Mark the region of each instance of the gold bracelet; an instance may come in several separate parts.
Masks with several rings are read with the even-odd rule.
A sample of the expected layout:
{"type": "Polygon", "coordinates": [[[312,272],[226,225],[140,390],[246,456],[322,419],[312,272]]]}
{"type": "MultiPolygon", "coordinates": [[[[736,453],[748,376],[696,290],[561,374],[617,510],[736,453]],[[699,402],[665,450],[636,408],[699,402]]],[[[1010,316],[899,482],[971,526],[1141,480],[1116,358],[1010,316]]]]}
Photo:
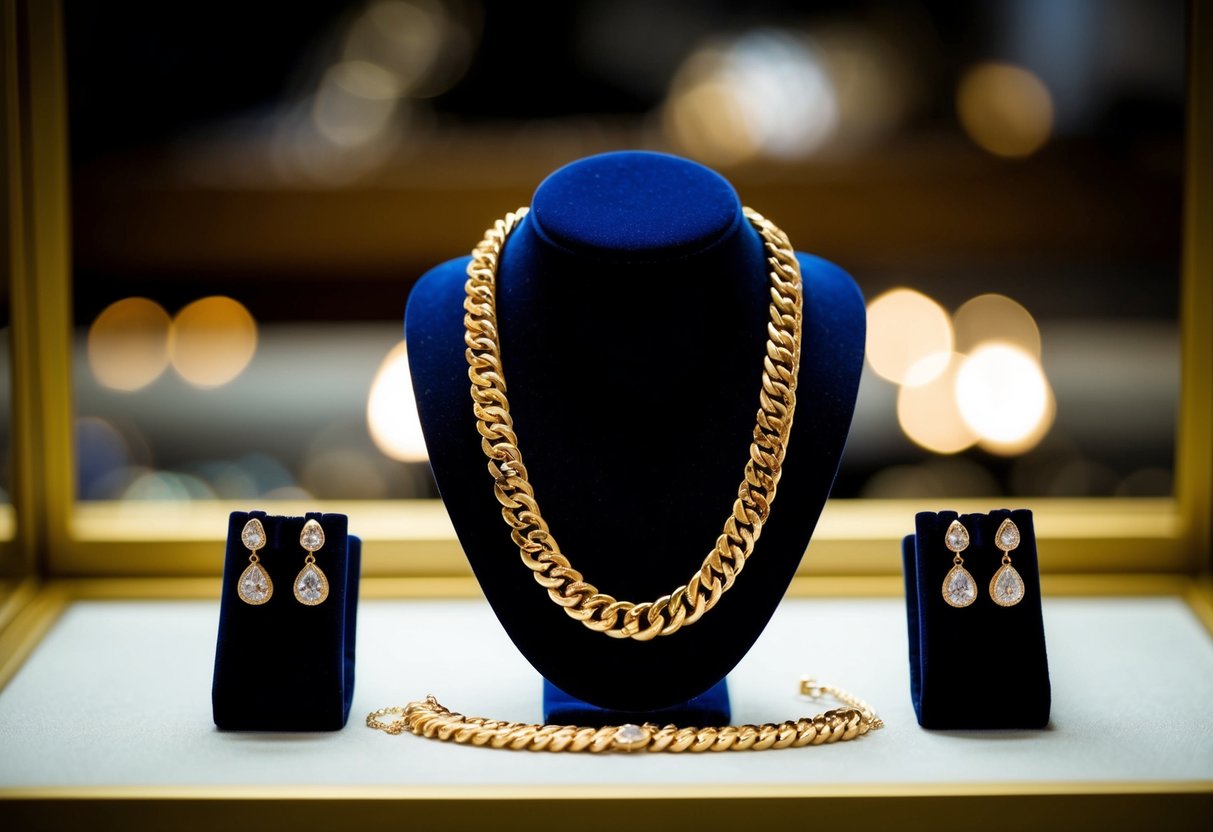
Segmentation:
{"type": "Polygon", "coordinates": [[[695,727],[659,726],[653,723],[606,726],[600,728],[519,723],[464,716],[441,705],[432,695],[421,701],[410,702],[407,706],[383,708],[367,715],[366,726],[394,735],[407,731],[426,738],[501,749],[557,752],[561,751],[598,753],[610,751],[686,752],[757,751],[848,741],[885,725],[865,702],[838,688],[801,679],[800,694],[814,698],[830,696],[847,706],[814,716],[777,724],[695,727]],[[389,716],[398,718],[386,721],[381,718],[389,716]]]}
{"type": "Polygon", "coordinates": [[[465,287],[465,341],[474,413],[502,514],[524,563],[555,604],[588,628],[615,638],[646,640],[675,633],[712,609],[732,586],[753,551],[774,501],[795,411],[802,338],[803,299],[800,266],[787,236],[773,223],[747,207],[743,214],[763,239],[770,271],[767,335],[756,423],[737,498],[716,542],[689,580],[656,600],[634,603],[605,594],[573,567],[557,543],[541,513],[521,455],[511,413],[501,355],[496,304],[496,270],[508,237],[529,210],[525,207],[496,222],[473,251],[465,287]]]}

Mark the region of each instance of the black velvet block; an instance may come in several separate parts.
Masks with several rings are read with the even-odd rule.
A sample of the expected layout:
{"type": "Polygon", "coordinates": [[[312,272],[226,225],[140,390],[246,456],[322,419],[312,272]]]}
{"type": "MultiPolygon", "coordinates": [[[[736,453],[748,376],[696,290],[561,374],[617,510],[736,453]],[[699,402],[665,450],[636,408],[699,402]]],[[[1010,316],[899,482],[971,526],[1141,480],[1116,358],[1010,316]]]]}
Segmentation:
{"type": "Polygon", "coordinates": [[[722,680],[705,692],[683,703],[655,710],[640,711],[616,710],[598,707],[585,702],[561,690],[549,681],[544,680],[544,721],[549,724],[599,727],[613,725],[653,723],[659,725],[674,724],[680,726],[714,726],[727,724],[730,720],[730,710],[727,680],[722,680]]]}
{"type": "Polygon", "coordinates": [[[321,731],[342,729],[347,721],[354,687],[355,639],[361,544],[359,538],[348,534],[346,515],[310,513],[303,517],[268,516],[262,511],[230,514],[212,695],[214,723],[221,729],[260,731],[321,731]],[[267,545],[257,553],[274,586],[270,599],[262,605],[249,605],[239,598],[236,584],[249,562],[249,552],[242,544],[241,533],[250,516],[259,518],[266,531],[267,545]],[[316,552],[316,563],[329,581],[329,595],[323,603],[308,607],[294,598],[293,585],[307,554],[298,541],[307,519],[315,519],[325,532],[325,545],[316,552]]]}
{"type": "MultiPolygon", "coordinates": [[[[712,549],[738,495],[758,410],[770,302],[769,267],[761,237],[744,218],[738,195],[723,177],[693,162],[661,154],[622,151],[583,159],[555,172],[538,187],[529,213],[508,239],[497,269],[498,325],[503,366],[518,442],[542,513],[571,564],[603,593],[634,602],[656,599],[690,580],[712,549]]],[[[422,277],[409,296],[405,327],[412,381],[433,473],[464,552],[500,623],[529,662],[557,688],[593,706],[634,713],[670,707],[699,696],[721,681],[752,646],[778,606],[804,554],[835,477],[852,416],[863,360],[866,306],[856,284],[840,267],[812,255],[798,254],[804,285],[804,329],[796,413],[774,505],[751,558],[720,603],[691,626],[648,642],[609,638],[568,617],[522,563],[494,495],[470,398],[464,336],[466,257],[440,264],[422,277]]],[[[482,229],[515,205],[486,206],[483,226],[467,229],[467,246],[479,241],[482,229]]]]}
{"type": "Polygon", "coordinates": [[[958,516],[956,512],[923,512],[916,515],[916,533],[903,539],[903,557],[907,602],[912,701],[921,727],[933,729],[1040,729],[1049,723],[1051,695],[1042,613],[1038,562],[1032,516],[1029,510],[1003,511],[959,516],[970,536],[970,545],[960,555],[978,587],[978,598],[969,607],[953,608],[943,599],[942,584],[953,565],[953,554],[945,547],[945,531],[958,516]],[[1011,552],[1012,564],[1024,581],[1025,597],[1013,607],[998,606],[989,595],[989,583],[1002,562],[1002,553],[993,543],[997,528],[1009,516],[1021,532],[1021,544],[1011,552]]]}

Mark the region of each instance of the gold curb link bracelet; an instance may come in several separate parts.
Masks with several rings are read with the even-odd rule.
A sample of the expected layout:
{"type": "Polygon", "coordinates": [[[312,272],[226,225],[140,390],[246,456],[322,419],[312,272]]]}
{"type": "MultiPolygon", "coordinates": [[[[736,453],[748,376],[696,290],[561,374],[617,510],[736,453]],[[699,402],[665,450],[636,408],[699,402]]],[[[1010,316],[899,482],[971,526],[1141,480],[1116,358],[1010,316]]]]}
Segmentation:
{"type": "Polygon", "coordinates": [[[430,739],[499,749],[559,752],[650,752],[691,753],[795,748],[851,740],[885,725],[865,702],[840,689],[806,679],[801,681],[800,694],[815,698],[828,695],[847,706],[810,717],[775,724],[696,727],[659,726],[653,723],[599,727],[586,727],[520,723],[465,716],[443,707],[433,696],[401,707],[384,708],[367,715],[366,726],[394,735],[407,732],[430,739]]]}
{"type": "Polygon", "coordinates": [[[801,273],[795,253],[785,233],[752,209],[743,209],[746,218],[761,236],[768,256],[770,291],[769,319],[756,425],[737,498],[714,547],[688,582],[655,600],[637,603],[621,600],[604,593],[583,577],[563,554],[540,511],[519,448],[507,397],[498,330],[495,283],[498,263],[508,237],[529,210],[524,207],[493,224],[473,252],[465,288],[465,341],[474,413],[501,512],[524,564],[554,602],[586,627],[613,637],[645,641],[674,633],[700,619],[730,588],[753,552],[774,501],[794,415],[801,348],[803,307],[801,273]]]}

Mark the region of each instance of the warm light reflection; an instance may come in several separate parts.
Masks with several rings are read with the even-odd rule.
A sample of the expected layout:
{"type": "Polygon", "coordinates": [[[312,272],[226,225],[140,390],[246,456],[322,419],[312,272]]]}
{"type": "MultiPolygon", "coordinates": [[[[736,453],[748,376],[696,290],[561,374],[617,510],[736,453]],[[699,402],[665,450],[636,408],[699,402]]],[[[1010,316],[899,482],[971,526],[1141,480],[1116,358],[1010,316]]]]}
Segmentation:
{"type": "Polygon", "coordinates": [[[392,459],[408,462],[425,462],[428,458],[420,423],[409,370],[405,343],[401,342],[390,351],[382,363],[373,381],[367,403],[367,422],[371,436],[379,450],[392,459]]]}
{"type": "Polygon", "coordinates": [[[353,21],[344,37],[344,59],[367,61],[378,65],[393,76],[398,94],[414,97],[432,97],[446,91],[465,73],[474,49],[476,36],[466,16],[467,9],[456,9],[437,0],[382,0],[372,3],[353,21]]]}
{"type": "Polygon", "coordinates": [[[866,354],[872,369],[880,376],[895,383],[916,386],[930,382],[945,370],[953,347],[953,332],[948,313],[932,299],[912,289],[900,288],[885,292],[870,302],[867,311],[867,331],[866,354]]]}
{"type": "Polygon", "coordinates": [[[1053,105],[1049,91],[1038,77],[1022,67],[999,63],[983,63],[973,67],[962,77],[957,94],[957,112],[964,130],[975,143],[992,154],[1005,157],[1025,157],[1035,152],[1047,141],[1053,126],[1053,105]]]}
{"type": "Polygon", "coordinates": [[[836,92],[821,57],[806,38],[776,30],[754,30],[729,43],[701,48],[692,54],[674,77],[663,114],[666,133],[686,152],[709,163],[731,164],[758,156],[781,159],[804,158],[819,149],[837,129],[839,114],[836,92]]]}
{"type": "Polygon", "coordinates": [[[964,353],[970,352],[984,342],[997,341],[1016,345],[1038,360],[1041,355],[1041,339],[1038,326],[1029,311],[1011,298],[997,294],[983,294],[968,300],[953,315],[957,351],[964,353]]]}
{"type": "Polygon", "coordinates": [[[1045,376],[1045,405],[1043,413],[1036,421],[1035,427],[1029,432],[1015,440],[1004,441],[983,437],[978,443],[979,447],[995,455],[1008,457],[1019,456],[1035,448],[1049,433],[1056,417],[1056,400],[1045,376]]]}
{"type": "Polygon", "coordinates": [[[963,419],[958,407],[955,392],[956,378],[964,356],[953,353],[947,355],[944,369],[924,385],[900,387],[897,399],[897,419],[903,431],[912,441],[928,450],[942,454],[957,453],[975,444],[980,437],[963,419]]]}
{"type": "Polygon", "coordinates": [[[180,311],[173,321],[169,341],[169,353],[173,367],[180,376],[191,385],[202,388],[212,388],[224,385],[239,376],[252,360],[257,344],[257,328],[253,317],[239,302],[225,296],[211,296],[191,303],[180,311]]]}
{"type": "Polygon", "coordinates": [[[175,501],[210,500],[215,498],[214,492],[200,479],[190,475],[172,472],[146,470],[135,475],[123,492],[120,499],[128,501],[175,501]]]}
{"type": "Polygon", "coordinates": [[[371,142],[388,127],[397,105],[397,81],[391,73],[379,66],[365,61],[344,61],[331,66],[326,72],[314,97],[312,115],[317,131],[334,144],[343,147],[354,147],[371,142]]]}
{"type": "Polygon", "coordinates": [[[132,297],[115,302],[101,312],[90,327],[87,342],[87,351],[90,368],[98,383],[113,390],[136,391],[152,383],[164,372],[169,362],[168,346],[170,329],[170,317],[160,305],[146,298],[132,297]]]}
{"type": "Polygon", "coordinates": [[[991,343],[980,347],[964,360],[957,374],[955,388],[956,401],[965,424],[993,448],[1005,448],[1007,453],[1019,453],[1036,443],[1025,445],[1035,436],[1037,441],[1043,436],[1042,427],[1049,417],[1050,392],[1043,370],[1033,357],[1012,344],[991,343]]]}

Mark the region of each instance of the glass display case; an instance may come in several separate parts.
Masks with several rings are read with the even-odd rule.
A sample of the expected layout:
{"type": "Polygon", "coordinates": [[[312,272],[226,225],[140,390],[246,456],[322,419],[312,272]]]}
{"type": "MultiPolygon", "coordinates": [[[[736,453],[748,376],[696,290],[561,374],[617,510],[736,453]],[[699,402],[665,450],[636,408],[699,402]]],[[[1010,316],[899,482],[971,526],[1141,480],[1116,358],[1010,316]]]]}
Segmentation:
{"type": "Polygon", "coordinates": [[[1159,705],[1213,724],[1198,685],[1213,672],[1210,510],[1213,505],[1213,103],[1207,10],[1194,3],[885,3],[769,4],[579,2],[535,10],[464,0],[382,0],[282,9],[230,7],[199,14],[4,0],[0,319],[0,733],[22,750],[36,742],[17,714],[58,722],[26,779],[0,781],[0,817],[80,819],[104,803],[128,826],[169,810],[187,827],[230,817],[282,825],[308,796],[304,826],[340,821],[378,829],[405,815],[438,829],[506,816],[506,828],[554,826],[575,800],[579,818],[617,818],[620,805],[672,823],[692,800],[712,801],[710,829],[751,818],[820,817],[880,827],[915,806],[946,827],[972,812],[1028,818],[1097,817],[1116,827],[1163,816],[1179,828],[1213,812],[1213,757],[1179,726],[1144,737],[1131,765],[1100,739],[1101,720],[1126,721],[1130,703],[1102,686],[1135,689],[1142,671],[1159,705]],[[358,709],[435,683],[524,719],[539,679],[507,643],[482,600],[431,477],[413,399],[401,323],[407,292],[429,267],[466,252],[493,218],[527,201],[545,174],[579,157],[625,147],[676,153],[714,167],[804,249],[845,266],[866,296],[869,335],[856,415],[831,500],[772,628],[731,678],[739,708],[785,710],[800,668],[782,665],[778,645],[846,627],[865,663],[818,647],[794,658],[845,672],[903,723],[887,736],[793,765],[690,760],[650,765],[643,778],[618,760],[501,760],[466,749],[402,749],[410,738],[362,737],[358,709]],[[228,512],[344,512],[364,541],[359,690],[352,725],[315,743],[271,737],[256,747],[282,764],[274,775],[244,769],[249,744],[217,742],[196,686],[207,687],[228,512]],[[1023,759],[1008,760],[1006,739],[926,734],[908,717],[900,547],[917,511],[1029,506],[1036,517],[1057,706],[1054,730],[1019,739],[1023,759]],[[110,778],[65,766],[62,780],[41,779],[70,747],[72,688],[93,678],[107,717],[86,741],[122,749],[110,778]],[[103,661],[111,643],[125,643],[140,691],[103,661]],[[134,718],[122,710],[145,694],[187,699],[134,718]],[[449,649],[411,641],[438,623],[449,627],[449,649]],[[887,739],[892,750],[875,766],[864,752],[887,739]],[[166,740],[139,722],[182,728],[166,740]],[[1176,764],[1163,742],[1192,752],[1176,764]],[[187,733],[199,754],[180,759],[187,733]],[[479,669],[453,656],[483,655],[479,669]]]}

